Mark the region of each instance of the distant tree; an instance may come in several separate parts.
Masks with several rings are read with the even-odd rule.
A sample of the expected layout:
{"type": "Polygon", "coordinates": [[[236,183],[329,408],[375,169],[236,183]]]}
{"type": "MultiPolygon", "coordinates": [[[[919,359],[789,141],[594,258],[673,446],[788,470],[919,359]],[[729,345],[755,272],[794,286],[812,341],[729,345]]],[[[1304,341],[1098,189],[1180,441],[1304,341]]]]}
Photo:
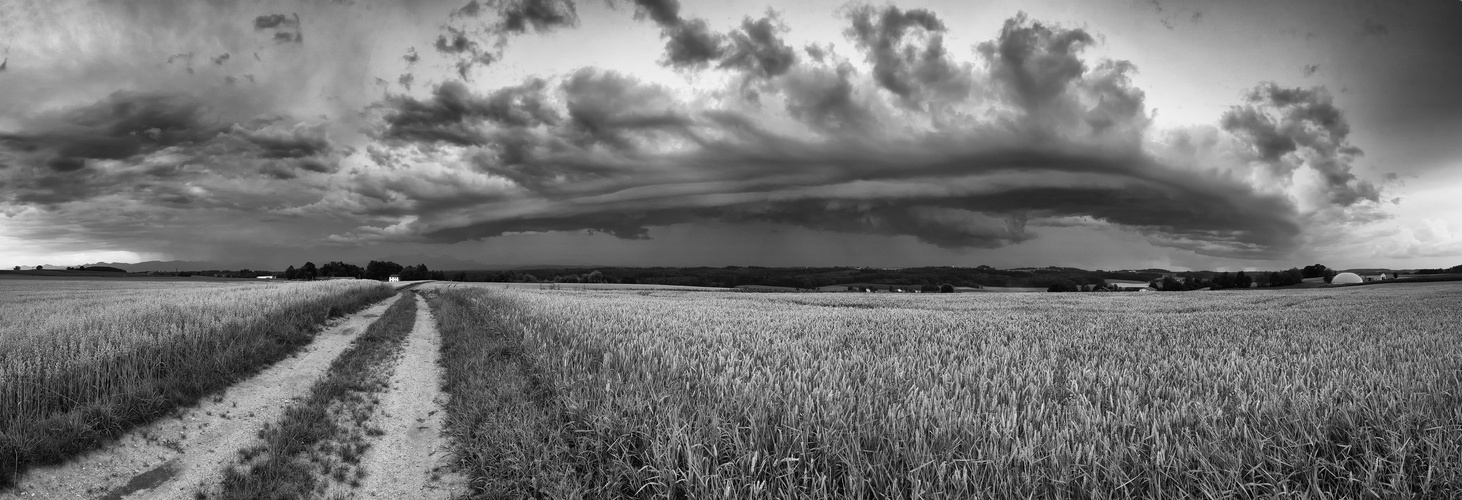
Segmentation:
{"type": "Polygon", "coordinates": [[[43,270],[43,266],[41,265],[37,265],[35,268],[35,270],[43,270]]]}
{"type": "Polygon", "coordinates": [[[1253,283],[1252,278],[1246,275],[1244,271],[1239,271],[1234,279],[1234,286],[1240,288],[1250,288],[1253,283]]]}
{"type": "Polygon", "coordinates": [[[13,267],[14,272],[15,271],[19,271],[21,268],[21,266],[17,266],[19,265],[13,267]]]}
{"type": "Polygon", "coordinates": [[[1309,278],[1324,277],[1328,268],[1321,264],[1314,264],[1304,267],[1301,271],[1302,278],[1309,278]]]}
{"type": "Polygon", "coordinates": [[[604,283],[605,281],[603,274],[600,271],[596,270],[587,275],[584,281],[590,283],[604,283]]]}
{"type": "Polygon", "coordinates": [[[1183,284],[1178,281],[1177,279],[1172,276],[1165,276],[1162,281],[1160,289],[1164,291],[1182,291],[1185,289],[1183,284]]]}
{"type": "Polygon", "coordinates": [[[1327,283],[1332,283],[1333,279],[1339,273],[1335,270],[1331,269],[1327,269],[1323,274],[1324,282],[1327,283]]]}
{"type": "Polygon", "coordinates": [[[319,271],[319,275],[323,277],[344,277],[359,278],[363,276],[365,271],[358,266],[338,261],[332,261],[320,267],[319,271]]]}
{"type": "Polygon", "coordinates": [[[1288,286],[1302,283],[1303,279],[1303,270],[1296,268],[1292,268],[1288,270],[1270,273],[1269,282],[1269,286],[1288,286]]]}
{"type": "Polygon", "coordinates": [[[1236,280],[1229,272],[1225,272],[1215,278],[1214,285],[1221,288],[1232,288],[1236,286],[1236,280]]]}
{"type": "Polygon", "coordinates": [[[364,278],[381,281],[386,281],[390,275],[401,273],[404,268],[399,264],[389,261],[373,261],[369,262],[365,270],[364,278]]]}
{"type": "Polygon", "coordinates": [[[939,286],[939,293],[952,293],[955,291],[953,285],[949,283],[944,283],[939,286]]]}
{"type": "Polygon", "coordinates": [[[431,271],[423,264],[419,264],[414,266],[408,266],[402,269],[399,274],[402,281],[412,281],[432,279],[431,271]]]}
{"type": "Polygon", "coordinates": [[[314,280],[318,274],[318,270],[313,262],[307,262],[298,270],[297,274],[298,278],[304,280],[314,280]]]}
{"type": "Polygon", "coordinates": [[[290,264],[284,272],[283,278],[287,280],[291,280],[296,279],[297,270],[290,264]]]}
{"type": "Polygon", "coordinates": [[[1048,292],[1073,292],[1082,291],[1080,285],[1075,284],[1075,283],[1065,279],[1061,279],[1051,285],[1047,289],[1048,292]]]}

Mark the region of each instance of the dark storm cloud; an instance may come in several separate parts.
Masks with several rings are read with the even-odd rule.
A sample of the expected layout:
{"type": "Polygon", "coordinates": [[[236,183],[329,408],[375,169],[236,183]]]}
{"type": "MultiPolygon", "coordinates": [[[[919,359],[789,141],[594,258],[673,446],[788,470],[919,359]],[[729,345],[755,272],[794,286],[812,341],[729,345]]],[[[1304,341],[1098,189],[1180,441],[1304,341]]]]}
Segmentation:
{"type": "Polygon", "coordinates": [[[47,162],[47,166],[57,172],[72,172],[86,167],[85,158],[63,157],[58,157],[47,162]]]}
{"type": "Polygon", "coordinates": [[[450,54],[476,53],[478,50],[478,44],[467,37],[465,32],[456,28],[448,27],[448,33],[439,36],[433,46],[440,52],[450,54]]]}
{"type": "Polygon", "coordinates": [[[498,6],[503,30],[511,32],[521,33],[530,28],[538,32],[544,32],[560,26],[574,26],[577,22],[577,13],[575,5],[571,0],[518,0],[514,1],[505,1],[498,6]]]}
{"type": "Polygon", "coordinates": [[[754,21],[749,17],[743,19],[740,29],[731,31],[728,35],[730,42],[724,58],[717,66],[721,68],[737,68],[759,78],[768,78],[778,76],[786,72],[796,61],[795,50],[786,44],[778,34],[788,31],[773,14],[754,21]]]}
{"type": "Polygon", "coordinates": [[[874,117],[856,98],[852,79],[855,75],[854,69],[849,64],[841,64],[831,70],[819,69],[793,73],[781,83],[781,90],[787,102],[786,107],[791,116],[824,133],[850,132],[855,133],[865,132],[873,125],[874,117]]]}
{"type": "Polygon", "coordinates": [[[679,0],[633,0],[636,7],[636,16],[641,18],[647,17],[657,24],[663,27],[672,27],[682,23],[679,15],[680,5],[679,0]]]}
{"type": "MultiPolygon", "coordinates": [[[[450,13],[449,18],[459,24],[442,26],[448,33],[439,35],[434,45],[438,51],[457,59],[456,68],[461,79],[468,80],[474,67],[490,65],[499,59],[511,36],[526,33],[530,28],[536,33],[546,33],[562,27],[576,26],[578,22],[577,11],[573,0],[500,0],[484,4],[475,0],[450,13]],[[495,8],[496,22],[479,21],[488,8],[495,8]]],[[[417,61],[414,49],[406,57],[409,64],[417,61]]]]}
{"type": "Polygon", "coordinates": [[[970,88],[970,69],[950,61],[943,45],[943,32],[947,29],[934,13],[923,9],[903,10],[890,5],[881,9],[864,6],[853,10],[848,14],[852,25],[846,32],[866,54],[869,62],[873,67],[874,78],[880,86],[900,97],[907,104],[916,105],[930,94],[947,94],[953,97],[962,97],[970,88]],[[923,39],[922,46],[914,39],[923,39]]]}
{"type": "Polygon", "coordinates": [[[1059,103],[1058,97],[1066,93],[1070,85],[1085,74],[1087,67],[1079,53],[1094,40],[1082,29],[1065,30],[1051,27],[1039,22],[1030,22],[1023,14],[1005,22],[997,41],[981,43],[977,49],[991,66],[991,76],[997,80],[1015,103],[1029,113],[1037,113],[1047,106],[1059,103]]]}
{"type": "Polygon", "coordinates": [[[446,34],[439,35],[433,46],[441,53],[455,56],[458,60],[456,66],[460,77],[465,80],[470,78],[470,70],[477,65],[489,65],[495,61],[497,57],[493,52],[482,50],[478,43],[469,38],[466,31],[448,26],[446,34]]]}
{"type": "MultiPolygon", "coordinates": [[[[279,43],[302,43],[303,39],[299,14],[290,14],[292,15],[276,14],[261,15],[255,18],[253,24],[255,31],[276,30],[272,38],[279,43]]],[[[256,61],[259,55],[255,53],[256,61]]]]}
{"type": "Polygon", "coordinates": [[[1168,245],[1216,255],[1265,256],[1289,250],[1299,229],[1294,207],[1283,197],[1263,194],[1224,175],[1174,168],[1132,147],[1095,148],[1027,131],[1028,109],[1042,110],[1043,124],[1094,133],[1093,116],[1126,121],[1112,126],[1145,126],[1145,115],[1103,102],[1100,96],[1130,93],[1121,64],[1104,60],[1090,71],[1045,73],[1027,61],[1059,61],[1076,53],[1064,31],[1018,21],[1007,32],[1008,38],[1032,38],[1024,45],[1005,39],[1008,66],[996,81],[1013,99],[1027,99],[1007,125],[889,139],[888,109],[871,103],[858,89],[856,72],[847,64],[790,70],[769,89],[783,96],[789,114],[823,132],[816,138],[790,137],[765,129],[753,114],[733,109],[686,110],[668,90],[615,72],[584,68],[554,87],[539,81],[481,96],[456,83],[440,85],[429,101],[396,96],[386,102],[381,137],[400,142],[462,146],[465,170],[433,177],[369,177],[356,188],[370,217],[418,216],[408,232],[367,227],[337,240],[402,239],[450,243],[524,231],[590,230],[627,238],[646,238],[651,227],[690,222],[771,222],[825,230],[910,236],[945,247],[998,247],[1034,238],[1030,222],[1084,216],[1132,228],[1168,245]],[[511,188],[482,188],[481,176],[511,182],[511,188]],[[1056,107],[1033,101],[1038,98],[1066,103],[1056,107]],[[1052,92],[1051,79],[1067,84],[1052,92]]]}
{"type": "Polygon", "coordinates": [[[78,161],[86,159],[124,159],[176,145],[184,145],[204,140],[218,132],[221,127],[207,123],[204,117],[204,105],[195,99],[180,96],[127,92],[116,92],[99,102],[69,110],[51,117],[25,133],[0,135],[0,144],[19,151],[48,154],[54,158],[49,163],[73,170],[78,161]]]}
{"type": "Polygon", "coordinates": [[[296,28],[299,24],[297,15],[291,16],[280,14],[269,14],[256,17],[254,21],[254,26],[255,30],[262,30],[278,28],[282,27],[287,28],[296,28]]]}
{"type": "Polygon", "coordinates": [[[7,67],[8,63],[8,57],[0,61],[0,71],[5,71],[7,67]]]}
{"type": "Polygon", "coordinates": [[[377,133],[379,137],[387,140],[453,144],[462,146],[486,144],[491,137],[483,134],[480,125],[484,122],[497,123],[519,128],[560,122],[560,118],[553,109],[546,105],[543,94],[546,84],[544,80],[534,80],[519,86],[503,88],[486,97],[474,96],[462,82],[452,81],[438,86],[429,100],[420,100],[404,95],[390,96],[383,105],[385,112],[383,129],[377,133]]]}
{"type": "Polygon", "coordinates": [[[24,134],[0,135],[0,157],[21,166],[4,174],[8,187],[0,196],[0,202],[51,205],[82,201],[101,196],[139,196],[145,202],[154,198],[135,193],[141,187],[157,185],[146,192],[154,194],[171,183],[215,181],[234,182],[239,172],[229,171],[229,165],[246,166],[266,161],[277,163],[277,167],[316,172],[332,172],[338,160],[335,149],[321,128],[285,127],[275,119],[239,124],[223,124],[211,119],[208,105],[195,96],[153,93],[117,92],[97,102],[25,119],[24,134]]]}
{"type": "MultiPolygon", "coordinates": [[[[946,247],[997,247],[1034,238],[1025,228],[1028,218],[1084,215],[1163,235],[1175,241],[1188,241],[1198,251],[1251,255],[1286,250],[1299,225],[1282,215],[1293,210],[1283,199],[1256,195],[1237,182],[1171,171],[1142,156],[1110,157],[1036,150],[983,151],[948,147],[932,154],[910,155],[839,144],[836,148],[787,149],[771,154],[700,154],[678,159],[685,165],[706,165],[697,172],[643,170],[625,164],[544,162],[542,171],[502,166],[517,172],[516,181],[553,199],[570,197],[578,202],[558,205],[540,212],[425,231],[425,240],[446,242],[495,236],[509,232],[587,229],[629,238],[645,238],[649,227],[691,222],[772,222],[832,231],[914,236],[922,241],[946,247]],[[840,168],[806,169],[812,157],[821,162],[839,162],[840,168]],[[1072,181],[1086,175],[1089,182],[1072,181]]],[[[531,203],[525,200],[503,200],[502,204],[531,203]]]]}
{"type": "MultiPolygon", "coordinates": [[[[524,33],[529,28],[539,32],[545,32],[561,26],[573,26],[578,22],[577,10],[573,0],[498,0],[487,4],[495,8],[499,22],[491,31],[501,32],[524,33]]],[[[478,18],[484,13],[484,5],[474,0],[450,14],[451,18],[478,18]]]]}
{"type": "Polygon", "coordinates": [[[258,147],[261,157],[274,159],[289,158],[304,158],[327,155],[333,151],[333,147],[322,128],[297,127],[292,129],[262,128],[251,130],[235,124],[229,133],[258,147]]]}
{"type": "Polygon", "coordinates": [[[1380,201],[1379,189],[1370,182],[1356,179],[1350,164],[1363,152],[1348,143],[1349,126],[1327,91],[1322,88],[1287,88],[1267,81],[1246,94],[1244,104],[1233,107],[1222,116],[1221,127],[1248,141],[1257,160],[1265,163],[1275,172],[1286,177],[1302,166],[1309,166],[1321,176],[1330,201],[1340,206],[1349,206],[1363,200],[1380,201]]]}
{"type": "Polygon", "coordinates": [[[216,65],[221,65],[228,61],[231,54],[225,53],[218,56],[211,58],[211,61],[216,65]]]}
{"type": "Polygon", "coordinates": [[[675,26],[662,29],[662,36],[667,39],[664,57],[661,64],[679,68],[691,68],[703,66],[722,57],[724,51],[725,36],[709,29],[707,23],[702,19],[693,19],[682,22],[675,26]]]}
{"type": "Polygon", "coordinates": [[[666,39],[665,53],[660,61],[662,65],[684,69],[691,69],[703,67],[723,57],[726,53],[727,36],[710,29],[704,19],[685,19],[679,16],[680,4],[678,0],[635,0],[636,10],[635,15],[637,19],[650,19],[661,28],[661,37],[666,39]]]}
{"type": "Polygon", "coordinates": [[[480,2],[476,0],[472,0],[466,4],[451,13],[451,17],[477,17],[482,11],[482,7],[480,2]]]}
{"type": "Polygon", "coordinates": [[[403,60],[407,62],[408,65],[412,65],[419,61],[420,57],[416,51],[415,47],[411,47],[403,57],[403,60]]]}
{"type": "Polygon", "coordinates": [[[1313,76],[1319,70],[1319,66],[1314,64],[1308,64],[1303,67],[1303,76],[1308,77],[1313,76]]]}

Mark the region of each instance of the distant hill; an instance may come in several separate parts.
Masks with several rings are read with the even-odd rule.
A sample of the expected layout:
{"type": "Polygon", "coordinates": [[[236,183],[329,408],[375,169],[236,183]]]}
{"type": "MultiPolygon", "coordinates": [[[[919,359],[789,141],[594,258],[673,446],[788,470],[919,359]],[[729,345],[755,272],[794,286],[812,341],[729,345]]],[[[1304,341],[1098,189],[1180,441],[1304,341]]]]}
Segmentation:
{"type": "Polygon", "coordinates": [[[130,272],[158,272],[191,271],[234,269],[242,269],[239,264],[211,262],[181,261],[147,261],[138,263],[102,262],[84,265],[88,267],[98,266],[118,268],[130,272]]]}
{"type": "Polygon", "coordinates": [[[367,264],[369,260],[390,261],[404,266],[424,264],[431,270],[469,270],[488,269],[492,267],[477,261],[447,256],[431,255],[395,255],[383,258],[374,258],[356,264],[363,266],[367,264]]]}

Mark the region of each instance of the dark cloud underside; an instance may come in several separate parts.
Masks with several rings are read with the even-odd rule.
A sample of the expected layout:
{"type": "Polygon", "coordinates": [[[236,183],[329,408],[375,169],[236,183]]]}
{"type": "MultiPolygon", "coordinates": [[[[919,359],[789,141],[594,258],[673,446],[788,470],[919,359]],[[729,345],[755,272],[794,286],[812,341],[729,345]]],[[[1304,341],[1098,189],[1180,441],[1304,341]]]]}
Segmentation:
{"type": "MultiPolygon", "coordinates": [[[[486,192],[425,193],[402,181],[383,178],[365,188],[376,199],[392,199],[379,193],[398,192],[412,200],[409,207],[381,203],[370,211],[373,216],[419,215],[412,238],[449,243],[524,231],[589,230],[629,238],[646,238],[652,226],[702,221],[782,223],[833,231],[911,235],[938,246],[997,247],[1034,238],[1028,222],[1086,216],[1149,233],[1166,244],[1224,255],[1268,255],[1290,249],[1299,226],[1290,202],[1222,176],[1172,168],[1133,147],[1092,147],[1049,140],[1049,133],[1078,131],[1117,146],[1132,137],[1112,131],[1146,127],[1141,92],[1128,87],[1123,63],[1104,61],[1089,69],[1078,53],[1091,40],[1085,33],[1016,20],[981,51],[990,59],[996,88],[1011,98],[1010,120],[1002,127],[972,126],[890,141],[881,139],[881,114],[896,111],[872,106],[854,85],[846,66],[808,66],[770,82],[791,115],[827,135],[817,139],[781,135],[759,127],[753,115],[732,109],[686,111],[667,90],[618,73],[585,68],[553,86],[539,79],[481,96],[456,83],[442,84],[428,101],[395,95],[384,105],[382,140],[460,146],[471,170],[457,175],[506,179],[514,187],[486,192]]],[[[897,102],[941,102],[951,109],[967,98],[971,69],[944,60],[933,38],[913,46],[904,41],[913,18],[922,31],[941,27],[934,18],[896,13],[853,20],[885,19],[867,32],[869,57],[876,64],[883,50],[911,45],[913,57],[890,56],[877,86],[897,102]],[[902,77],[908,85],[887,84],[902,77]]],[[[364,228],[350,238],[399,237],[364,228]]],[[[909,111],[933,120],[932,106],[909,111]]]]}
{"type": "MultiPolygon", "coordinates": [[[[1129,61],[1091,56],[1101,34],[1015,14],[978,43],[948,42],[953,33],[979,33],[931,9],[853,4],[837,11],[843,43],[787,41],[792,28],[773,9],[724,26],[683,12],[679,0],[632,0],[634,25],[661,36],[651,53],[625,55],[669,68],[679,79],[665,87],[613,69],[590,67],[493,86],[474,81],[524,38],[580,26],[578,4],[571,0],[475,0],[443,6],[417,36],[379,50],[387,68],[313,70],[312,46],[343,28],[321,21],[323,9],[300,7],[313,33],[305,47],[300,14],[248,11],[219,22],[237,39],[229,43],[170,46],[148,53],[147,64],[194,83],[152,92],[79,93],[48,108],[0,121],[0,210],[26,208],[83,219],[88,230],[147,233],[200,213],[306,226],[335,244],[454,243],[523,232],[586,231],[634,240],[650,238],[656,228],[679,224],[776,224],[832,232],[906,236],[943,248],[998,248],[1041,238],[1043,228],[1086,225],[1123,228],[1161,246],[1230,258],[1275,258],[1301,247],[1316,210],[1364,209],[1382,200],[1381,188],[1355,175],[1360,149],[1350,143],[1350,126],[1327,90],[1262,83],[1247,92],[1209,128],[1154,133],[1146,94],[1131,81],[1138,68],[1129,61]],[[312,88],[305,97],[258,97],[290,92],[284,80],[312,88]],[[1298,183],[1320,194],[1295,195],[1298,183]]],[[[1364,36],[1401,38],[1403,23],[1394,32],[1375,20],[1359,26],[1364,36]]],[[[1290,76],[1316,76],[1320,66],[1289,63],[1290,76]]],[[[1185,10],[1162,19],[1202,19],[1200,12],[1185,10]]],[[[341,60],[371,60],[369,49],[341,60]]]]}

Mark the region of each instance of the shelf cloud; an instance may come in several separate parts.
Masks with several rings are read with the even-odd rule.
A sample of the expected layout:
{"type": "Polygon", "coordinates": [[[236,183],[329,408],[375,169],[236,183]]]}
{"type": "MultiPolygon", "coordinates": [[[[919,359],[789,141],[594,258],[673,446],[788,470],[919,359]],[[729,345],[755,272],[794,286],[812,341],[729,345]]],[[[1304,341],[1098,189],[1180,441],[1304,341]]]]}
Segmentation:
{"type": "MultiPolygon", "coordinates": [[[[1039,246],[1050,234],[1073,228],[1112,230],[1165,250],[1233,261],[1282,259],[1339,241],[1331,234],[1391,219],[1406,199],[1407,168],[1376,160],[1395,150],[1362,124],[1402,105],[1366,108],[1364,82],[1336,82],[1348,62],[1308,55],[1271,67],[1284,69],[1195,97],[1192,110],[1157,103],[1194,78],[1148,77],[1152,64],[1105,24],[1056,22],[1016,11],[982,18],[944,5],[848,4],[826,8],[820,26],[795,9],[740,12],[735,6],[643,0],[592,3],[569,0],[457,0],[431,3],[273,2],[247,6],[225,2],[96,7],[65,28],[63,13],[26,23],[56,30],[27,29],[0,59],[0,193],[0,226],[14,234],[155,252],[170,233],[199,231],[199,248],[235,244],[295,246],[456,245],[530,233],[590,232],[626,241],[655,240],[666,226],[795,227],[817,234],[898,236],[940,252],[1039,246]]],[[[1356,18],[1336,30],[1357,49],[1418,39],[1446,49],[1453,40],[1410,29],[1406,18],[1356,18]]],[[[1227,22],[1226,8],[1205,9],[1186,24],[1135,8],[1132,16],[1158,16],[1171,27],[1140,35],[1178,39],[1227,22]]],[[[1416,118],[1441,129],[1453,122],[1440,111],[1416,118]]],[[[1376,102],[1405,104],[1407,96],[1388,94],[1376,102]]],[[[1418,240],[1447,231],[1407,231],[1418,240]]]]}

